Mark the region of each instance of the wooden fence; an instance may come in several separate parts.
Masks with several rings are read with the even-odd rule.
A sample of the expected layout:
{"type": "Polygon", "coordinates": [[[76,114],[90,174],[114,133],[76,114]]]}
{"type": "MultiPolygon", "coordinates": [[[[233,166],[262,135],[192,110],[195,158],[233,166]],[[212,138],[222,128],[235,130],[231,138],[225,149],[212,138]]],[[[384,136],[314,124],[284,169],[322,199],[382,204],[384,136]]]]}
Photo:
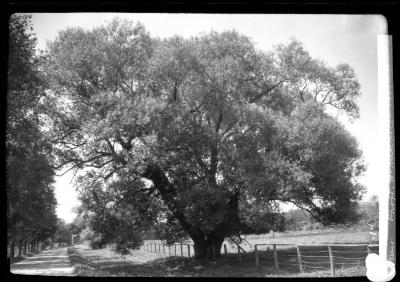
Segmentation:
{"type": "Polygon", "coordinates": [[[161,243],[154,242],[150,242],[142,245],[141,249],[147,251],[157,253],[163,253],[164,255],[171,256],[192,257],[194,256],[194,248],[193,244],[177,243],[179,244],[168,245],[161,243]]]}
{"type": "MultiPolygon", "coordinates": [[[[378,253],[379,249],[379,245],[358,244],[336,244],[314,245],[278,244],[255,244],[251,252],[247,252],[238,245],[229,248],[229,252],[226,244],[223,244],[221,252],[225,257],[236,253],[238,261],[242,261],[244,252],[248,256],[253,252],[255,265],[259,267],[271,267],[278,269],[297,270],[301,272],[330,270],[332,276],[335,276],[335,269],[353,266],[364,266],[366,257],[370,253],[378,253]]],[[[143,244],[142,249],[149,252],[162,253],[167,256],[171,256],[190,257],[194,256],[194,251],[193,244],[180,243],[172,245],[168,245],[161,243],[152,242],[143,244]]]]}
{"type": "Polygon", "coordinates": [[[335,270],[351,266],[364,266],[366,257],[370,253],[378,253],[379,249],[379,245],[357,244],[337,244],[315,245],[300,245],[278,244],[256,244],[254,247],[255,262],[256,266],[264,266],[273,265],[275,269],[284,268],[297,268],[301,272],[330,270],[332,276],[335,276],[335,270]]]}

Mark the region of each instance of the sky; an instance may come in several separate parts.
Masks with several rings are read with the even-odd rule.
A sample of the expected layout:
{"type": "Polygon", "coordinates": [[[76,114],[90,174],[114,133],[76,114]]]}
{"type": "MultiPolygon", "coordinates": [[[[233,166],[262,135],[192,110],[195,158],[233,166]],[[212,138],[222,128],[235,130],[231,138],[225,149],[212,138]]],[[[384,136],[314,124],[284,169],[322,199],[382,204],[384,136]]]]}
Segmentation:
{"type": "MultiPolygon", "coordinates": [[[[358,102],[360,110],[360,118],[351,124],[347,119],[340,119],[357,139],[368,167],[365,175],[358,180],[367,187],[367,192],[363,199],[368,199],[372,195],[379,195],[379,174],[380,168],[378,162],[379,157],[378,136],[378,84],[377,51],[377,34],[387,34],[387,24],[385,18],[380,15],[330,15],[256,14],[148,14],[106,13],[37,13],[32,15],[32,24],[38,40],[38,49],[45,49],[47,42],[55,39],[59,31],[63,30],[69,27],[80,27],[88,29],[105,24],[115,17],[119,17],[141,22],[150,34],[162,38],[169,37],[176,34],[185,37],[195,36],[212,30],[217,31],[234,30],[251,38],[258,49],[269,51],[277,44],[287,43],[292,36],[302,42],[305,48],[313,58],[321,59],[333,67],[340,63],[348,63],[354,70],[361,85],[361,96],[358,102]]],[[[71,222],[75,216],[72,209],[79,204],[71,179],[73,173],[69,173],[56,179],[56,196],[58,203],[57,215],[67,222],[71,222]]]]}

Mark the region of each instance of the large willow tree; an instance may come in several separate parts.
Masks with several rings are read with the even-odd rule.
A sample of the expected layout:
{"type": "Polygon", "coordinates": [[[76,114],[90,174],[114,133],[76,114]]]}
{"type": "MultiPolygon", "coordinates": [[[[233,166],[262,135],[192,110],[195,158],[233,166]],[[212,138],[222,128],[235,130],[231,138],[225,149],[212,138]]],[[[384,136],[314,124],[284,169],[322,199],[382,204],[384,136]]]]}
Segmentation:
{"type": "Polygon", "coordinates": [[[87,209],[102,215],[97,220],[103,220],[103,232],[114,233],[117,229],[106,225],[112,222],[118,223],[120,234],[150,224],[165,236],[181,233],[187,234],[194,242],[196,257],[205,257],[214,248],[218,257],[223,239],[248,232],[267,231],[279,220],[279,202],[289,202],[308,211],[323,224],[344,223],[357,219],[355,202],[362,194],[363,188],[355,179],[364,169],[356,140],[329,112],[333,110],[346,114],[351,118],[358,118],[358,108],[355,101],[360,94],[360,87],[353,70],[344,63],[332,68],[311,57],[296,40],[276,47],[272,52],[263,52],[255,49],[254,44],[250,39],[235,32],[212,33],[187,39],[177,36],[161,40],[150,36],[142,25],[116,19],[107,25],[88,31],[77,28],[63,30],[48,47],[48,62],[46,70],[51,87],[47,101],[59,164],[74,169],[85,169],[86,173],[79,181],[82,200],[87,209]]]}

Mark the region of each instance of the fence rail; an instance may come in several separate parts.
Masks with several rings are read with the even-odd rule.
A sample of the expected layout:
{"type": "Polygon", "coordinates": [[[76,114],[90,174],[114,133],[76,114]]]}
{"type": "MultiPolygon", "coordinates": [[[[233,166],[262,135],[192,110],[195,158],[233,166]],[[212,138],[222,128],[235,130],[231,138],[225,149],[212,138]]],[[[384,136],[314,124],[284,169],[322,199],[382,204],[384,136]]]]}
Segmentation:
{"type": "Polygon", "coordinates": [[[277,270],[282,266],[297,266],[300,272],[304,272],[308,270],[330,270],[332,276],[335,276],[335,272],[337,266],[352,265],[365,265],[365,260],[367,255],[372,252],[378,252],[379,245],[357,244],[337,244],[315,245],[292,245],[293,247],[279,250],[278,245],[285,245],[283,244],[256,244],[254,249],[255,255],[255,262],[256,266],[260,266],[265,263],[270,265],[272,264],[277,270]],[[269,248],[263,251],[265,259],[260,258],[260,246],[272,246],[273,252],[269,251],[269,248]],[[272,256],[274,260],[270,260],[272,256]]]}
{"type": "Polygon", "coordinates": [[[181,243],[177,244],[169,245],[162,243],[150,242],[142,245],[141,248],[143,250],[155,253],[161,253],[165,255],[171,256],[192,257],[194,254],[194,248],[193,244],[189,244],[181,243]]]}
{"type": "MultiPolygon", "coordinates": [[[[338,267],[365,265],[365,259],[370,252],[379,253],[379,245],[375,244],[325,244],[313,245],[291,244],[266,244],[254,244],[252,250],[254,254],[256,267],[267,266],[274,267],[275,269],[286,268],[296,268],[299,272],[330,270],[332,276],[335,276],[335,272],[338,267]]],[[[193,257],[195,253],[193,244],[181,243],[170,245],[154,242],[150,242],[144,244],[141,248],[146,251],[158,253],[162,253],[167,256],[193,257]]],[[[220,253],[226,257],[230,254],[237,254],[237,258],[241,263],[244,255],[241,246],[231,245],[228,252],[227,244],[223,244],[220,253]]]]}

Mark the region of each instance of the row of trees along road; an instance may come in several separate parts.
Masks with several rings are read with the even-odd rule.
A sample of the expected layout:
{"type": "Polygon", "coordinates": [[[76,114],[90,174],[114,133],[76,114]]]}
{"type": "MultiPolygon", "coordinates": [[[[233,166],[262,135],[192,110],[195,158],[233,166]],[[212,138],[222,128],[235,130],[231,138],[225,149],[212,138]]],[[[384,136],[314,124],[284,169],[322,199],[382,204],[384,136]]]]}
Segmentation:
{"type": "Polygon", "coordinates": [[[10,250],[10,256],[14,257],[14,250],[17,245],[19,254],[26,253],[28,246],[32,250],[37,250],[40,243],[52,236],[56,229],[56,199],[53,191],[54,171],[50,158],[51,142],[42,133],[41,129],[42,125],[40,117],[41,111],[40,100],[44,95],[46,87],[44,78],[39,69],[44,59],[35,53],[36,39],[32,32],[29,16],[13,16],[9,20],[9,49],[7,113],[6,152],[7,186],[7,237],[10,250]]]}
{"type": "Polygon", "coordinates": [[[312,58],[299,41],[293,40],[268,52],[257,50],[250,39],[234,31],[214,32],[186,39],[178,36],[162,39],[152,37],[141,24],[115,19],[106,25],[89,30],[69,28],[58,33],[57,38],[48,44],[46,63],[44,67],[49,88],[45,103],[58,167],[82,171],[76,182],[84,210],[93,215],[92,228],[104,241],[113,241],[127,248],[137,248],[140,243],[140,232],[152,227],[160,238],[171,242],[187,235],[194,241],[195,257],[206,258],[214,248],[216,257],[225,238],[240,239],[240,233],[266,233],[282,219],[279,209],[279,202],[290,202],[307,211],[324,225],[357,221],[356,204],[365,189],[355,179],[364,169],[357,141],[330,112],[337,111],[351,120],[359,117],[356,100],[360,93],[360,87],[353,69],[345,63],[330,67],[320,60],[312,58]]]}

